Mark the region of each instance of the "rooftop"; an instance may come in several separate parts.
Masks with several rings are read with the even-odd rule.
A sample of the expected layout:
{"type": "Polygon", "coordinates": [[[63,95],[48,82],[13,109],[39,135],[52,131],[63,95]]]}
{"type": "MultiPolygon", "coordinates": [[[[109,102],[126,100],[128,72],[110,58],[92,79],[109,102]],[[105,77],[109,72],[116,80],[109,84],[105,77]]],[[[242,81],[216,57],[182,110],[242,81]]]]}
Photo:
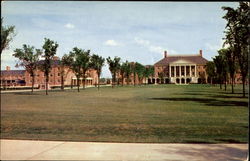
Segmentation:
{"type": "Polygon", "coordinates": [[[180,55],[167,55],[167,52],[165,51],[164,56],[165,57],[153,65],[157,65],[159,66],[163,65],[167,65],[174,62],[181,60],[187,61],[195,64],[205,64],[209,61],[207,60],[206,59],[202,57],[202,51],[201,49],[199,54],[180,55]]]}
{"type": "Polygon", "coordinates": [[[11,76],[16,75],[24,75],[25,74],[25,70],[2,70],[1,72],[1,76],[2,76],[13,75],[11,76]]]}

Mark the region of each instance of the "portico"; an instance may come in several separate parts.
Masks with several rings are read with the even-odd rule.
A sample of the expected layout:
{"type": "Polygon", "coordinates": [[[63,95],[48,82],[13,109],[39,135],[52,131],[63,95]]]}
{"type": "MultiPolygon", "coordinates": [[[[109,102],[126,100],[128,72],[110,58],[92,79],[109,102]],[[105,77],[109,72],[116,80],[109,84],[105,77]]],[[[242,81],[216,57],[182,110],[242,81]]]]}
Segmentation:
{"type": "Polygon", "coordinates": [[[197,68],[196,64],[190,63],[192,62],[188,62],[181,60],[180,61],[171,63],[169,65],[169,73],[170,83],[181,84],[197,83],[197,68]]]}

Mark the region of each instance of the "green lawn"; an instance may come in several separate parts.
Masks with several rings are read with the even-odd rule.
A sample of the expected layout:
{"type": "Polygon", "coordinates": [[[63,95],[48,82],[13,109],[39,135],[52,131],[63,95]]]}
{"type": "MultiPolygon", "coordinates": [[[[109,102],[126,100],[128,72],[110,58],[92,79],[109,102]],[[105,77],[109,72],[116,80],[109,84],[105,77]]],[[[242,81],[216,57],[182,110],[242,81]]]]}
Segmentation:
{"type": "Polygon", "coordinates": [[[55,91],[51,91],[47,97],[44,91],[32,94],[28,93],[17,93],[1,94],[1,138],[16,139],[55,140],[80,141],[130,142],[180,143],[223,143],[225,142],[244,143],[248,142],[248,98],[241,98],[241,86],[236,86],[235,90],[236,94],[230,94],[230,89],[228,86],[228,91],[220,90],[218,86],[214,87],[207,85],[148,85],[149,86],[125,87],[102,87],[99,92],[96,88],[90,88],[82,90],[78,94],[77,90],[55,91]]]}

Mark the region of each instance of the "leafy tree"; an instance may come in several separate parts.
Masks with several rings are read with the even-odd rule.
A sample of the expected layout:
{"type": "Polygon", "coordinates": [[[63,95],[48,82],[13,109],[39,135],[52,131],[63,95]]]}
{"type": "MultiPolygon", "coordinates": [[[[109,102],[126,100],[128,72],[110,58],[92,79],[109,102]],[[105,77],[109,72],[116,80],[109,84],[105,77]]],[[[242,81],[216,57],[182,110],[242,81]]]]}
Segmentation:
{"type": "Polygon", "coordinates": [[[131,71],[133,74],[133,83],[135,87],[136,77],[136,70],[135,66],[136,68],[135,64],[137,64],[135,62],[131,62],[131,71]]]}
{"type": "Polygon", "coordinates": [[[100,76],[102,71],[102,67],[103,67],[105,62],[105,58],[102,57],[97,55],[93,54],[91,58],[91,67],[97,71],[98,79],[98,89],[99,91],[100,83],[100,76]]]}
{"type": "Polygon", "coordinates": [[[45,59],[41,65],[41,69],[44,73],[46,78],[46,85],[45,83],[46,89],[46,95],[48,95],[48,90],[49,74],[50,73],[52,66],[52,61],[53,57],[57,54],[56,53],[58,46],[59,45],[55,42],[49,39],[45,38],[45,42],[43,46],[44,52],[42,56],[42,57],[46,58],[45,59]]]}
{"type": "Polygon", "coordinates": [[[225,44],[229,45],[234,57],[236,57],[238,61],[242,78],[243,90],[243,97],[245,97],[245,82],[247,77],[248,71],[248,58],[249,50],[250,36],[249,38],[250,32],[249,26],[250,22],[250,16],[249,18],[250,11],[250,7],[249,2],[239,2],[239,6],[236,10],[230,7],[222,7],[222,9],[227,12],[223,18],[228,21],[227,22],[225,34],[225,44]]]}
{"type": "Polygon", "coordinates": [[[144,73],[144,76],[147,80],[149,77],[153,77],[154,73],[154,67],[152,66],[146,66],[144,73]]]}
{"type": "Polygon", "coordinates": [[[209,61],[208,63],[207,61],[206,68],[206,72],[207,74],[210,79],[211,86],[213,83],[213,79],[214,79],[216,75],[215,68],[215,63],[213,61],[209,61]]]}
{"type": "Polygon", "coordinates": [[[236,70],[237,68],[236,69],[236,64],[235,57],[231,48],[226,48],[228,49],[220,49],[218,52],[220,56],[221,54],[223,62],[223,67],[222,72],[225,83],[227,79],[227,74],[229,70],[230,80],[231,78],[232,93],[234,93],[234,82],[236,70]]]}
{"type": "Polygon", "coordinates": [[[121,79],[122,83],[122,87],[124,84],[124,79],[126,71],[127,66],[126,62],[124,62],[121,64],[120,71],[121,79]]]}
{"type": "Polygon", "coordinates": [[[40,49],[36,49],[32,46],[31,46],[24,44],[23,47],[23,49],[15,49],[13,56],[19,59],[19,63],[17,63],[17,66],[21,66],[25,67],[26,71],[29,73],[32,78],[32,93],[34,88],[35,74],[35,70],[37,69],[38,65],[39,58],[41,54],[41,50],[40,49]]]}
{"type": "Polygon", "coordinates": [[[158,76],[159,76],[161,84],[162,82],[163,84],[164,77],[164,73],[162,72],[160,72],[158,76]]]}
{"type": "Polygon", "coordinates": [[[127,80],[127,85],[129,85],[130,75],[131,77],[132,71],[132,64],[130,62],[126,61],[126,63],[125,61],[123,65],[125,69],[124,74],[127,80]]]}
{"type": "Polygon", "coordinates": [[[141,64],[137,62],[135,63],[135,67],[136,75],[137,75],[139,80],[139,84],[141,84],[144,77],[145,67],[141,64]]]}
{"type": "Polygon", "coordinates": [[[215,69],[215,65],[213,61],[209,61],[208,63],[207,61],[206,68],[206,72],[208,76],[210,79],[211,86],[213,83],[213,79],[215,78],[216,74],[215,69]]]}
{"type": "Polygon", "coordinates": [[[217,76],[219,80],[220,85],[220,89],[222,89],[223,74],[224,62],[223,57],[220,55],[216,56],[215,55],[215,59],[214,57],[213,59],[216,69],[217,76]]]}
{"type": "Polygon", "coordinates": [[[16,34],[15,33],[15,26],[3,26],[3,18],[1,18],[1,43],[0,54],[2,54],[2,51],[7,48],[8,48],[9,44],[13,39],[13,38],[16,34]]]}
{"type": "Polygon", "coordinates": [[[79,85],[80,87],[79,79],[80,81],[80,77],[82,76],[81,64],[82,65],[81,55],[82,55],[84,51],[83,50],[76,47],[75,46],[71,52],[70,50],[69,56],[70,56],[72,60],[71,65],[71,67],[70,67],[72,71],[73,71],[76,76],[77,80],[77,84],[78,92],[80,92],[79,85]]]}
{"type": "Polygon", "coordinates": [[[112,89],[114,85],[114,84],[116,81],[117,72],[119,71],[120,67],[120,62],[121,58],[120,57],[116,57],[112,60],[109,56],[107,59],[107,63],[109,64],[109,69],[112,75],[112,89]]]}
{"type": "Polygon", "coordinates": [[[83,80],[84,78],[83,85],[84,90],[85,88],[85,84],[87,76],[86,77],[86,72],[90,69],[91,65],[90,58],[91,58],[90,54],[90,50],[84,51],[83,49],[81,53],[79,56],[81,66],[82,74],[83,80]]]}
{"type": "Polygon", "coordinates": [[[64,54],[64,55],[61,60],[60,63],[60,68],[61,84],[61,90],[64,90],[64,78],[67,77],[68,72],[69,73],[71,65],[72,65],[73,59],[70,55],[64,54]]]}

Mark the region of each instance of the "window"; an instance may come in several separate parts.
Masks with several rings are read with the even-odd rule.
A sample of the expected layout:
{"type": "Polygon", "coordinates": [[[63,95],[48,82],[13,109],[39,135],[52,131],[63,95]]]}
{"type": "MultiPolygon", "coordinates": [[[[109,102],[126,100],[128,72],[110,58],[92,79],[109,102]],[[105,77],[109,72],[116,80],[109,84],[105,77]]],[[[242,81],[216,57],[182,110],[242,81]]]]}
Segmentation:
{"type": "Polygon", "coordinates": [[[58,78],[58,82],[61,82],[60,78],[59,80],[58,78]]]}
{"type": "Polygon", "coordinates": [[[53,75],[54,74],[50,74],[51,78],[53,75]]]}
{"type": "Polygon", "coordinates": [[[60,73],[58,73],[58,76],[60,76],[60,73]]]}

